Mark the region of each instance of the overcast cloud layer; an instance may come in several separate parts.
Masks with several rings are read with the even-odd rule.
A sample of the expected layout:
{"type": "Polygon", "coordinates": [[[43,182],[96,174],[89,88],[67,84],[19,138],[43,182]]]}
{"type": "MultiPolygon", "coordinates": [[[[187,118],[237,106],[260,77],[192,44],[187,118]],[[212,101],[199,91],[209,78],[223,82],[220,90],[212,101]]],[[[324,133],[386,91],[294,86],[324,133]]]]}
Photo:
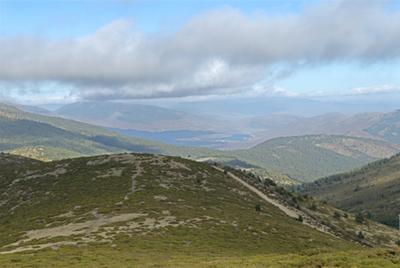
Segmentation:
{"type": "Polygon", "coordinates": [[[0,37],[0,82],[4,88],[20,85],[39,84],[49,82],[56,82],[71,87],[72,93],[84,99],[115,99],[214,95],[229,94],[270,88],[261,86],[264,82],[278,79],[283,74],[274,72],[274,67],[278,64],[294,69],[316,64],[325,64],[336,61],[358,61],[366,63],[396,59],[400,57],[400,13],[386,10],[383,1],[353,0],[339,2],[327,1],[306,10],[302,14],[277,17],[269,17],[261,14],[246,16],[236,10],[225,8],[209,12],[193,18],[178,30],[172,33],[146,34],[135,28],[134,24],[125,20],[114,21],[90,35],[72,39],[52,40],[36,37],[0,37]]]}

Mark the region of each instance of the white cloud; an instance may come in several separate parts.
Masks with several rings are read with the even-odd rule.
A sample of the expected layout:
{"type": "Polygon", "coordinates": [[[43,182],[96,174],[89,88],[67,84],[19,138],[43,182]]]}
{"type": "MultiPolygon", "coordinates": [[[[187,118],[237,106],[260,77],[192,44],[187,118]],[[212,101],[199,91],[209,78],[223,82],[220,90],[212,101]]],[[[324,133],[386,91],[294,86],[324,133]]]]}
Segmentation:
{"type": "Polygon", "coordinates": [[[275,96],[290,97],[294,97],[299,96],[299,94],[293,91],[287,89],[283,87],[274,85],[265,85],[261,83],[260,83],[253,85],[251,93],[251,95],[256,96],[275,96]]]}
{"type": "Polygon", "coordinates": [[[353,88],[351,91],[352,94],[357,95],[363,95],[382,94],[386,94],[391,93],[400,92],[400,86],[392,85],[388,85],[377,85],[373,86],[361,87],[353,88]]]}
{"type": "MultiPolygon", "coordinates": [[[[233,94],[254,90],[253,86],[270,77],[272,65],[281,63],[296,67],[311,64],[321,64],[337,61],[360,61],[364,62],[389,60],[400,57],[400,12],[386,11],[383,1],[370,1],[353,0],[349,1],[324,1],[320,4],[305,10],[302,14],[277,17],[269,17],[265,15],[256,15],[246,16],[237,10],[226,8],[206,13],[193,18],[174,33],[146,34],[138,30],[130,23],[124,20],[115,21],[90,35],[77,38],[63,39],[48,39],[16,36],[12,37],[0,37],[0,81],[9,84],[16,84],[33,82],[38,84],[52,81],[69,86],[72,95],[92,99],[117,99],[171,97],[233,94]]],[[[275,89],[276,94],[289,94],[283,90],[275,89]]]]}

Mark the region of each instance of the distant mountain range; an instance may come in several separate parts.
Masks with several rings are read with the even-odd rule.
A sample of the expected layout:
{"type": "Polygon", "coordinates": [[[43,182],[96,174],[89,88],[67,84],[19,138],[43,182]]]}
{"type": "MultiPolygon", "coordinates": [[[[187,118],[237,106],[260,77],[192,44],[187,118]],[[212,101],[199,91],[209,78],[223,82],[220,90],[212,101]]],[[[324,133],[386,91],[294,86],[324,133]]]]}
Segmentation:
{"type": "Polygon", "coordinates": [[[146,105],[133,103],[115,102],[85,101],[87,102],[79,102],[65,105],[55,111],[54,114],[60,116],[92,124],[110,128],[131,129],[148,131],[185,130],[196,130],[205,129],[210,130],[218,128],[216,122],[211,122],[205,118],[193,115],[188,113],[160,107],[152,105],[146,105]]]}
{"type": "Polygon", "coordinates": [[[334,175],[326,178],[321,179],[309,184],[301,185],[300,190],[302,193],[311,195],[324,200],[335,206],[355,213],[360,212],[368,217],[380,222],[396,227],[398,226],[398,216],[400,213],[400,155],[396,155],[390,158],[371,163],[360,169],[352,172],[334,175]]]}
{"type": "Polygon", "coordinates": [[[283,114],[295,115],[305,117],[312,117],[324,114],[336,113],[351,114],[355,114],[369,112],[375,112],[384,113],[392,111],[399,108],[400,94],[397,94],[388,99],[388,96],[375,96],[375,99],[370,96],[353,96],[323,97],[317,98],[272,96],[266,97],[261,96],[253,97],[211,99],[195,101],[179,101],[168,106],[173,109],[202,115],[208,115],[228,118],[268,116],[270,115],[283,114]]]}
{"type": "MultiPolygon", "coordinates": [[[[136,137],[128,137],[101,127],[62,118],[25,112],[9,105],[0,105],[0,112],[0,150],[44,160],[50,160],[107,153],[128,152],[142,152],[181,156],[193,159],[202,159],[221,162],[244,168],[263,169],[262,174],[273,179],[290,178],[301,181],[310,181],[340,172],[348,171],[378,159],[391,156],[399,151],[398,145],[386,142],[366,138],[328,135],[315,135],[286,137],[269,140],[251,148],[243,150],[224,151],[171,145],[136,137]]],[[[142,137],[146,137],[147,133],[142,131],[142,137]]]]}
{"type": "Polygon", "coordinates": [[[346,115],[338,113],[331,113],[310,117],[303,117],[291,115],[273,115],[251,118],[244,120],[245,128],[249,130],[254,137],[253,142],[263,141],[268,139],[287,136],[306,135],[316,135],[320,134],[333,135],[343,135],[373,138],[378,138],[364,130],[379,121],[381,114],[377,113],[367,113],[352,115],[346,115]]]}
{"type": "Polygon", "coordinates": [[[207,151],[205,149],[197,149],[193,151],[189,148],[182,148],[150,141],[138,138],[126,137],[101,127],[62,118],[37,114],[26,112],[9,105],[0,104],[0,150],[35,158],[43,160],[51,160],[82,156],[129,151],[155,153],[161,154],[184,155],[190,154],[195,156],[197,152],[207,151]]]}
{"type": "MultiPolygon", "coordinates": [[[[233,100],[229,100],[224,104],[217,101],[211,101],[208,105],[215,102],[217,107],[209,107],[210,114],[204,112],[205,106],[193,102],[192,111],[198,115],[174,109],[141,104],[118,102],[80,102],[66,105],[53,112],[53,115],[109,128],[124,135],[146,138],[152,140],[177,145],[223,149],[243,149],[252,147],[266,140],[280,137],[324,134],[329,135],[342,135],[386,140],[395,143],[400,143],[400,110],[388,113],[367,113],[353,114],[329,113],[307,117],[307,113],[292,115],[282,111],[291,112],[287,109],[279,110],[278,107],[292,107],[288,104],[299,105],[322,105],[321,102],[300,99],[280,98],[272,98],[264,103],[254,100],[247,100],[250,111],[244,110],[244,108],[233,100]],[[211,112],[217,108],[220,103],[220,108],[232,112],[230,117],[226,111],[221,111],[220,115],[211,112]],[[233,107],[238,107],[235,113],[233,107]]],[[[32,107],[20,107],[31,112],[44,114],[46,112],[32,107]]],[[[184,110],[190,110],[184,105],[190,105],[184,103],[176,108],[184,110]]]]}
{"type": "MultiPolygon", "coordinates": [[[[236,128],[231,126],[228,122],[214,118],[198,116],[188,113],[151,105],[146,105],[134,103],[87,101],[74,103],[63,106],[52,113],[54,116],[58,116],[108,128],[113,131],[126,136],[145,138],[145,139],[183,146],[205,147],[214,148],[224,148],[233,146],[244,141],[250,137],[248,134],[242,133],[236,128]]],[[[31,112],[34,109],[29,108],[31,112]]]]}

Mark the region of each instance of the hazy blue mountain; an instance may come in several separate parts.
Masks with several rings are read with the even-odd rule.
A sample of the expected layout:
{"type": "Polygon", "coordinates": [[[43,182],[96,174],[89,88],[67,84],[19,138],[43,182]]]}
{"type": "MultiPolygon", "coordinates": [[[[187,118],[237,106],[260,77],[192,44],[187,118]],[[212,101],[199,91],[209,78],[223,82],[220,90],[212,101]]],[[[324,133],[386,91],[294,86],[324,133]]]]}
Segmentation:
{"type": "Polygon", "coordinates": [[[181,130],[201,130],[205,129],[209,130],[218,128],[217,124],[211,122],[207,119],[184,112],[160,107],[152,105],[146,105],[142,104],[104,101],[90,101],[85,102],[79,102],[66,105],[56,110],[56,114],[60,116],[92,124],[113,128],[130,129],[150,131],[181,130]]]}
{"type": "Polygon", "coordinates": [[[233,144],[241,143],[249,139],[249,135],[237,133],[238,134],[227,134],[204,130],[177,130],[154,132],[156,131],[145,131],[130,129],[125,129],[109,128],[113,131],[129,137],[136,137],[151,140],[162,142],[169,144],[177,145],[182,146],[205,147],[214,148],[222,148],[231,146],[233,142],[233,144]]]}
{"type": "Polygon", "coordinates": [[[14,104],[15,107],[23,111],[38,114],[47,115],[51,115],[52,113],[53,112],[49,110],[38,106],[25,105],[19,104],[14,104]]]}
{"type": "Polygon", "coordinates": [[[372,135],[391,142],[395,143],[400,144],[400,109],[393,112],[380,115],[378,120],[367,128],[365,130],[372,135]]]}
{"type": "Polygon", "coordinates": [[[372,99],[369,95],[364,96],[360,95],[348,96],[294,97],[277,96],[232,98],[204,100],[199,101],[173,102],[165,104],[174,109],[189,112],[203,114],[210,114],[225,117],[233,116],[236,117],[244,117],[263,116],[275,114],[288,114],[303,117],[309,117],[321,115],[329,113],[342,113],[348,115],[360,113],[386,113],[400,108],[400,94],[394,94],[390,95],[384,94],[381,95],[377,94],[372,99]]]}
{"type": "Polygon", "coordinates": [[[373,138],[380,138],[367,131],[366,129],[373,124],[379,121],[382,114],[380,113],[364,113],[352,115],[347,115],[340,113],[330,113],[321,115],[309,117],[305,117],[292,115],[271,115],[254,117],[243,120],[242,123],[247,131],[253,135],[252,143],[256,144],[272,138],[291,136],[312,135],[320,134],[333,135],[344,135],[373,138]]]}
{"type": "Polygon", "coordinates": [[[180,102],[171,107],[180,110],[205,115],[216,115],[222,117],[248,117],[270,115],[268,114],[284,113],[289,114],[293,111],[297,112],[299,109],[304,112],[296,114],[305,116],[314,115],[318,109],[327,108],[324,103],[317,101],[299,98],[275,97],[268,97],[262,98],[227,99],[217,100],[198,101],[188,102],[180,102]]]}
{"type": "Polygon", "coordinates": [[[173,109],[141,104],[108,102],[85,102],[70,104],[60,108],[55,113],[61,116],[80,121],[111,128],[124,135],[141,137],[176,145],[193,146],[228,149],[238,149],[249,148],[268,139],[280,137],[324,134],[329,135],[342,135],[386,140],[391,142],[400,143],[400,133],[397,133],[397,126],[400,122],[398,113],[365,113],[349,114],[334,112],[310,116],[311,110],[326,111],[333,110],[346,104],[331,104],[326,101],[319,101],[296,98],[274,98],[218,100],[214,100],[199,102],[182,102],[173,109]],[[198,114],[196,116],[186,111],[198,114]]]}

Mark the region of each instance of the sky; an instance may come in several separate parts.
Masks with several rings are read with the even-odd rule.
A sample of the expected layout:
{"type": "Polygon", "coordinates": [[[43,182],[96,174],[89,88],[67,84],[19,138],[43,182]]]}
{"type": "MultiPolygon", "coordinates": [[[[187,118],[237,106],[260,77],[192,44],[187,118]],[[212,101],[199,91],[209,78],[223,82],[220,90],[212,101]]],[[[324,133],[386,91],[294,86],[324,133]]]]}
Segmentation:
{"type": "Polygon", "coordinates": [[[220,98],[251,98],[265,96],[305,97],[309,98],[324,97],[368,96],[383,95],[390,99],[392,94],[400,94],[400,5],[400,1],[368,0],[323,0],[218,1],[204,0],[157,1],[123,0],[64,0],[0,0],[0,99],[32,105],[73,102],[83,100],[140,100],[165,99],[186,100],[220,98]]]}

